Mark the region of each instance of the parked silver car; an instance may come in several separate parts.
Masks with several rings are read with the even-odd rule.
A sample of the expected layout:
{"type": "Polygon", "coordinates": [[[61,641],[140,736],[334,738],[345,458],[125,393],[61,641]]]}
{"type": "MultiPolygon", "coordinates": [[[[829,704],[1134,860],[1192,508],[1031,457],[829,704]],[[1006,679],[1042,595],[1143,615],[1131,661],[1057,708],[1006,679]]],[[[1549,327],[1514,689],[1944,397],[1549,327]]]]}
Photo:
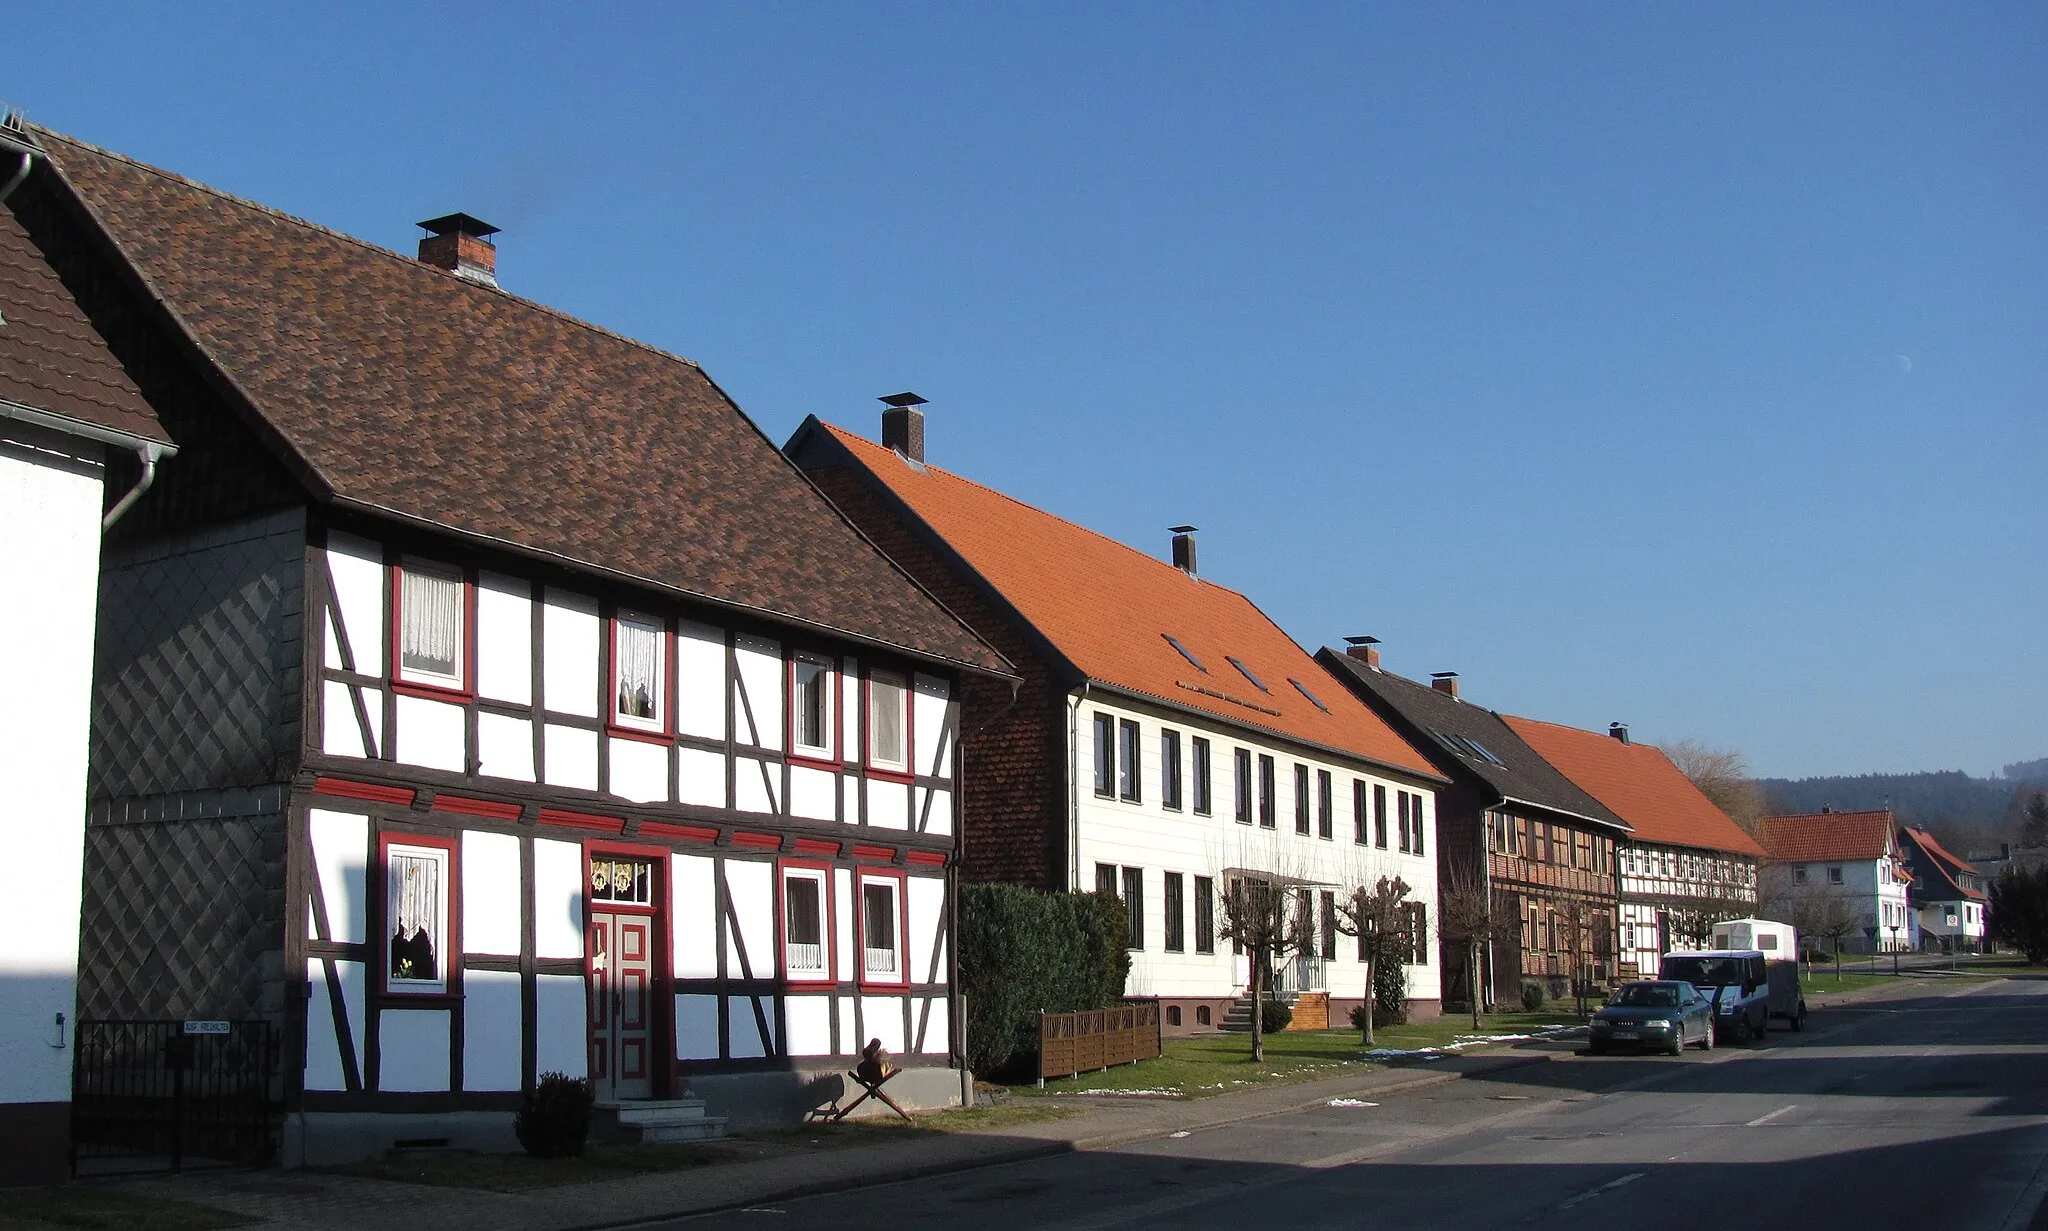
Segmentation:
{"type": "Polygon", "coordinates": [[[1598,1055],[1618,1046],[1658,1049],[1676,1057],[1688,1043],[1709,1051],[1713,1045],[1712,1003],[1691,984],[1673,980],[1640,981],[1623,986],[1592,1019],[1588,1052],[1598,1055]]]}

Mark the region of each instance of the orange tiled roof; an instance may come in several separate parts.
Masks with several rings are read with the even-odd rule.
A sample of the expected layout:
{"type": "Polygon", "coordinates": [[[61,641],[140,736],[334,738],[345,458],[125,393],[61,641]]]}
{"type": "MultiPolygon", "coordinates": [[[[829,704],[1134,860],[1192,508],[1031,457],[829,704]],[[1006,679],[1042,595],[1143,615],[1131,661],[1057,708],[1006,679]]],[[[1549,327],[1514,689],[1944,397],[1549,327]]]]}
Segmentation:
{"type": "Polygon", "coordinates": [[[820,425],[986,581],[1070,662],[1093,680],[1434,779],[1442,778],[1429,761],[1333,679],[1244,595],[1212,582],[1189,577],[1175,566],[934,466],[908,463],[893,451],[837,427],[820,425]],[[1174,637],[1202,664],[1200,669],[1175,650],[1166,637],[1174,637]],[[1265,686],[1263,691],[1231,664],[1234,656],[1265,686]],[[1292,681],[1305,685],[1326,710],[1302,694],[1292,681]]]}
{"type": "Polygon", "coordinates": [[[1765,817],[1763,821],[1762,840],[1771,858],[1779,862],[1856,861],[1883,859],[1892,849],[1893,817],[1887,810],[1851,812],[1833,812],[1765,817]]]}
{"type": "Polygon", "coordinates": [[[1503,715],[1515,732],[1562,773],[1626,821],[1635,831],[1631,840],[1685,846],[1762,857],[1763,848],[1705,796],[1653,745],[1625,744],[1612,736],[1557,724],[1503,715]]]}

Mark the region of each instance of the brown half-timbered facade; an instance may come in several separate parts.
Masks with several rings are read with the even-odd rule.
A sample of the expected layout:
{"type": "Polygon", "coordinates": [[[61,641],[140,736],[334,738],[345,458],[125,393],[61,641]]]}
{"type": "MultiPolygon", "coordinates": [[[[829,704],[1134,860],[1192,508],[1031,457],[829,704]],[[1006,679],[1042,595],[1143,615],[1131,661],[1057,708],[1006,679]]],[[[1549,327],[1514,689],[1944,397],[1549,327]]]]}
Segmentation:
{"type": "Polygon", "coordinates": [[[1517,1003],[1523,984],[1535,984],[1553,998],[1570,994],[1574,981],[1603,985],[1615,975],[1619,889],[1618,843],[1630,832],[1625,822],[1541,758],[1494,712],[1463,699],[1455,673],[1439,673],[1428,685],[1383,670],[1375,641],[1360,637],[1345,651],[1324,648],[1317,656],[1325,669],[1429,756],[1452,784],[1438,793],[1436,849],[1447,924],[1441,935],[1446,1003],[1469,1006],[1472,995],[1466,931],[1483,933],[1479,994],[1485,1004],[1517,1003]],[[1490,927],[1456,920],[1458,895],[1483,894],[1491,906],[1490,927]]]}
{"type": "Polygon", "coordinates": [[[285,1157],[318,1161],[376,1152],[401,1139],[509,1146],[509,1112],[542,1072],[587,1076],[605,1102],[649,1104],[693,1094],[738,1120],[783,1120],[832,1095],[831,1078],[872,1038],[911,1070],[896,1091],[926,1104],[958,1099],[949,924],[958,849],[959,694],[964,680],[1007,686],[1009,665],[855,531],[696,366],[504,293],[491,277],[489,229],[457,214],[462,261],[431,239],[417,262],[48,132],[33,133],[47,159],[24,189],[23,220],[186,453],[109,539],[98,615],[79,1000],[88,1016],[265,1019],[282,1030],[285,1157]]]}

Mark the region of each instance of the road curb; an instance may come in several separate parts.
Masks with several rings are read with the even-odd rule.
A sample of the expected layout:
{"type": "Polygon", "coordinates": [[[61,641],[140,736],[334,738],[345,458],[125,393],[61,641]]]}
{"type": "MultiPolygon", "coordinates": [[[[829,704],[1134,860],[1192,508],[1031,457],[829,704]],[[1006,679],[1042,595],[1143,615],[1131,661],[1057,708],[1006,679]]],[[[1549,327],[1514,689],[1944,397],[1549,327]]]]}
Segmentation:
{"type": "MultiPolygon", "coordinates": [[[[932,1162],[872,1172],[864,1175],[797,1185],[727,1202],[617,1220],[579,1225],[564,1231],[617,1231],[675,1220],[743,1210],[767,1204],[954,1174],[1064,1154],[1109,1149],[1167,1135],[1168,1131],[1201,1131],[1301,1111],[1326,1104],[1327,1095],[1282,1106],[1215,1117],[1163,1131],[1157,1126],[1080,1138],[1018,1143],[1015,1147],[995,1149],[971,1159],[932,1162]]],[[[1493,1062],[1458,1072],[1428,1072],[1374,1087],[1365,1094],[1395,1094],[1552,1062],[1569,1057],[1550,1053],[1535,1055],[1503,1055],[1493,1062]]]]}

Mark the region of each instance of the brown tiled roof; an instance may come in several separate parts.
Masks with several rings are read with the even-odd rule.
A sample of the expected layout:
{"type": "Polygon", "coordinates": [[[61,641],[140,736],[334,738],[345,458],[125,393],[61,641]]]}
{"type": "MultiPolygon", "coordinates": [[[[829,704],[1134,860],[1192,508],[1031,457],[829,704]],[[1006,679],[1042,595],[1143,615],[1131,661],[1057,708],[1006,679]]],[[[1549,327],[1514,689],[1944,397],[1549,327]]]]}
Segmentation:
{"type": "Polygon", "coordinates": [[[1541,721],[1504,715],[1505,722],[1545,759],[1629,824],[1635,832],[1631,840],[1691,847],[1761,857],[1764,849],[1694,786],[1657,747],[1641,744],[1627,744],[1609,735],[1541,721]]]}
{"type": "Polygon", "coordinates": [[[1982,875],[1975,866],[1953,855],[1929,831],[1902,826],[1901,831],[1912,846],[1917,848],[1933,873],[1941,878],[1940,886],[1930,885],[1928,892],[1931,897],[1936,891],[1951,891],[1963,898],[1980,901],[1987,900],[1988,896],[1984,891],[1963,886],[1959,878],[1963,874],[1982,875]]]}
{"type": "Polygon", "coordinates": [[[911,464],[890,449],[814,420],[799,432],[820,428],[895,496],[1079,671],[1094,681],[1434,779],[1442,778],[1429,761],[1346,689],[1330,679],[1311,657],[1241,593],[1194,577],[1168,563],[934,466],[911,464]],[[1176,650],[1167,637],[1176,638],[1201,664],[1200,668],[1176,650]],[[1258,678],[1263,690],[1229,662],[1234,656],[1258,678]]]}
{"type": "MultiPolygon", "coordinates": [[[[9,208],[0,208],[0,335],[0,399],[65,418],[158,442],[170,441],[145,400],[9,208]]],[[[14,173],[12,160],[4,160],[0,180],[14,173]]]]}
{"type": "Polygon", "coordinates": [[[1894,821],[1887,810],[1769,816],[1762,819],[1761,839],[1770,858],[1779,862],[1849,861],[1875,861],[1892,852],[1894,821]]]}
{"type": "Polygon", "coordinates": [[[275,430],[314,498],[419,522],[661,588],[983,669],[1007,671],[1006,663],[860,535],[696,365],[531,302],[56,134],[37,133],[56,166],[112,241],[203,352],[275,430]]]}

